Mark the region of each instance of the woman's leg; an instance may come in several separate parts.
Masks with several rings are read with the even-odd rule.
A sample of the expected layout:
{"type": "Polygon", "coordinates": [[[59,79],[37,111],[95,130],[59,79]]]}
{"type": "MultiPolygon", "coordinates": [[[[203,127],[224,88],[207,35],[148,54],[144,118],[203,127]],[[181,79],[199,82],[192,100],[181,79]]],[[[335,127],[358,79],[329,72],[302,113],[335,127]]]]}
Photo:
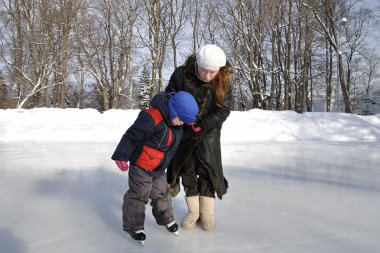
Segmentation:
{"type": "Polygon", "coordinates": [[[215,196],[215,192],[210,175],[206,168],[201,166],[198,170],[199,174],[198,185],[200,193],[200,204],[199,208],[200,218],[202,224],[202,228],[207,231],[211,231],[215,230],[216,224],[215,226],[214,210],[215,196]]]}
{"type": "Polygon", "coordinates": [[[182,185],[183,185],[186,196],[186,197],[197,196],[199,195],[198,184],[198,179],[196,166],[195,161],[195,157],[193,156],[188,159],[183,168],[181,172],[182,172],[182,185]]]}
{"type": "Polygon", "coordinates": [[[196,223],[199,218],[199,196],[198,183],[198,179],[195,161],[196,161],[195,157],[191,157],[187,162],[184,167],[182,171],[182,184],[184,188],[185,192],[185,198],[188,209],[188,213],[186,215],[183,219],[181,225],[183,228],[188,229],[195,227],[196,223]]]}

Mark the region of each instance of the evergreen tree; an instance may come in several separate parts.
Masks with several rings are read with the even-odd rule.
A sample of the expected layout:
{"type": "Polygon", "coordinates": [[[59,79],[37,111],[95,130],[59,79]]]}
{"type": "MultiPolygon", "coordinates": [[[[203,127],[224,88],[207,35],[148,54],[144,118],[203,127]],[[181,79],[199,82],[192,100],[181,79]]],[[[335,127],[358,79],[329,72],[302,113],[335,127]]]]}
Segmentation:
{"type": "Polygon", "coordinates": [[[149,108],[150,100],[151,88],[150,71],[147,65],[144,65],[143,69],[141,73],[140,84],[139,90],[137,95],[138,103],[139,107],[141,110],[149,108]]]}

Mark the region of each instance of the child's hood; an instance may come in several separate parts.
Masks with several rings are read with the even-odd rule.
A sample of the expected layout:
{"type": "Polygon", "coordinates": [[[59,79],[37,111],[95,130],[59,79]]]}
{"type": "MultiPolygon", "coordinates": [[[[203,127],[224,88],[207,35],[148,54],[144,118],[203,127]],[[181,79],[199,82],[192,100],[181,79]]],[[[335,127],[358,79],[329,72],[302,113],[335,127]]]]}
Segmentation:
{"type": "Polygon", "coordinates": [[[152,99],[150,103],[151,106],[157,108],[161,113],[163,117],[166,122],[169,122],[169,116],[167,103],[168,103],[169,94],[162,92],[157,94],[152,98],[152,99]]]}

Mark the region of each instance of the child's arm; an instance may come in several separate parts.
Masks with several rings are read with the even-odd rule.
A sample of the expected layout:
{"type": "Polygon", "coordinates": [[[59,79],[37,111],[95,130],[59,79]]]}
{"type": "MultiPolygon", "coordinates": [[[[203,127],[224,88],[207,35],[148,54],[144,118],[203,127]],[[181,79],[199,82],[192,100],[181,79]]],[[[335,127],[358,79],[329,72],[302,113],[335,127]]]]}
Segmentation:
{"type": "Polygon", "coordinates": [[[130,157],[136,146],[144,140],[150,137],[153,133],[155,129],[154,122],[152,118],[147,112],[141,111],[138,116],[136,120],[128,129],[122,137],[113,154],[111,159],[116,160],[128,162],[130,157]]]}

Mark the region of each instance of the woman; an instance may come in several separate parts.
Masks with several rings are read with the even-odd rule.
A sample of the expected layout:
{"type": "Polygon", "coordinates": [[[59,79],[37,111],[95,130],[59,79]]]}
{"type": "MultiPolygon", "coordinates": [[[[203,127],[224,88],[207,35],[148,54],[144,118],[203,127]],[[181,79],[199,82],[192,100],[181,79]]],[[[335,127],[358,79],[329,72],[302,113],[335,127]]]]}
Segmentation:
{"type": "Polygon", "coordinates": [[[201,47],[196,54],[188,57],[185,64],[174,70],[165,92],[186,91],[193,95],[199,107],[199,114],[195,125],[184,127],[183,137],[179,147],[175,154],[169,167],[167,177],[174,196],[179,193],[179,178],[182,177],[182,184],[185,190],[188,213],[181,223],[182,228],[194,228],[199,217],[204,230],[211,231],[215,229],[214,209],[215,193],[220,199],[227,192],[228,184],[223,174],[220,140],[221,129],[224,122],[230,114],[231,94],[231,85],[233,74],[233,70],[226,60],[226,55],[220,47],[209,44],[201,47]]]}

